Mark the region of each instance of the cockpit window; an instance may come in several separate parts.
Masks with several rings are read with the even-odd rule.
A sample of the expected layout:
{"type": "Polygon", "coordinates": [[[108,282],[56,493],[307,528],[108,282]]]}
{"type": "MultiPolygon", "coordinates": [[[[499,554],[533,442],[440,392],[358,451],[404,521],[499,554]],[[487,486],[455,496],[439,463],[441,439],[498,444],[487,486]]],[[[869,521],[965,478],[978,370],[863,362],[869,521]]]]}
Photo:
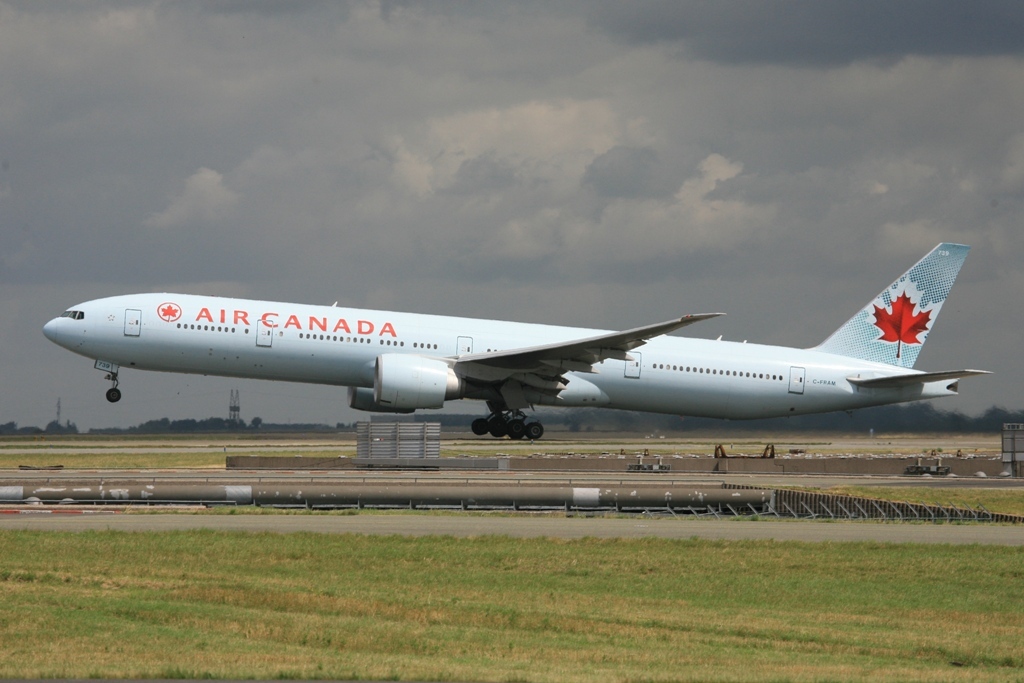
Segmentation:
{"type": "Polygon", "coordinates": [[[76,320],[80,320],[84,319],[84,312],[80,311],[68,310],[63,313],[60,317],[75,319],[76,320]]]}

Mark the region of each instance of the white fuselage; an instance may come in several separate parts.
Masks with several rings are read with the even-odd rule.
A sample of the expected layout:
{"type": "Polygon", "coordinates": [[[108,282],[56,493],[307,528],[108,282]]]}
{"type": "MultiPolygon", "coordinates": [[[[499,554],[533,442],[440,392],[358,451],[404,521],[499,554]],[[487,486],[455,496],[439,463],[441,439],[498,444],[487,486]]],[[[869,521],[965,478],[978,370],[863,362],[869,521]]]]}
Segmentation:
{"type": "MultiPolygon", "coordinates": [[[[78,354],[124,368],[372,388],[376,358],[382,354],[409,354],[450,362],[462,355],[529,347],[596,336],[606,331],[513,322],[179,294],[136,294],[94,300],[74,307],[81,315],[55,318],[43,328],[47,338],[78,354]]],[[[956,382],[940,381],[899,388],[864,388],[847,381],[849,377],[875,378],[907,373],[906,369],[812,350],[662,336],[629,353],[635,361],[605,360],[595,366],[596,374],[567,373],[568,386],[559,396],[537,395],[530,402],[559,406],[592,406],[692,416],[749,419],[844,410],[956,394],[956,382]]]]}

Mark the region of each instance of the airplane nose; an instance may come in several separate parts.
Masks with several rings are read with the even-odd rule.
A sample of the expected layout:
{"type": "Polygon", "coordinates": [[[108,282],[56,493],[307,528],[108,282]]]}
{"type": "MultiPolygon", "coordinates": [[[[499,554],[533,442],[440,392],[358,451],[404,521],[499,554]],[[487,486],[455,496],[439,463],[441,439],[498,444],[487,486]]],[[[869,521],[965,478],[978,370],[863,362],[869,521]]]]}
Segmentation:
{"type": "Polygon", "coordinates": [[[46,323],[43,328],[43,333],[46,338],[53,342],[56,342],[58,322],[59,319],[55,318],[46,323]]]}

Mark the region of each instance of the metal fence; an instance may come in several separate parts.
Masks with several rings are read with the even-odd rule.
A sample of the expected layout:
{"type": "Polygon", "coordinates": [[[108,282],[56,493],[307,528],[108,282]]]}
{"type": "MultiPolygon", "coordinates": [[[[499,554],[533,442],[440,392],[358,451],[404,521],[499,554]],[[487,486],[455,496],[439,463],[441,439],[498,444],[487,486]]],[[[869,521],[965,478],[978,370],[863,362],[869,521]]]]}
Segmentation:
{"type": "Polygon", "coordinates": [[[440,422],[360,422],[356,424],[357,444],[357,458],[438,458],[440,454],[440,422]]]}
{"type": "MultiPolygon", "coordinates": [[[[868,519],[887,521],[970,522],[999,522],[1024,523],[1024,517],[992,512],[983,507],[967,508],[950,505],[936,505],[882,500],[863,497],[781,489],[776,489],[768,514],[778,517],[849,520],[868,519]]],[[[725,484],[726,488],[748,488],[740,485],[725,484]]]]}

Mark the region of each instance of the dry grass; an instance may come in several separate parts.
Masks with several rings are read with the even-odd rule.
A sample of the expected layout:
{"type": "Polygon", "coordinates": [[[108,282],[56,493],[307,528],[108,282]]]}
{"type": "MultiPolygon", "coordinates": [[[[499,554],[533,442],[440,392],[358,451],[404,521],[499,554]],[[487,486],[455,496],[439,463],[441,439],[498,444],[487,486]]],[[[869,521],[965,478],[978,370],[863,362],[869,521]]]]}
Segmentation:
{"type": "Polygon", "coordinates": [[[136,452],[72,453],[56,451],[29,454],[17,453],[5,453],[0,450],[0,470],[14,470],[23,465],[38,467],[47,467],[60,465],[69,470],[136,469],[225,469],[225,454],[221,452],[213,453],[205,452],[143,453],[136,452]]]}
{"type": "Polygon", "coordinates": [[[153,534],[1,532],[0,542],[0,678],[53,677],[382,678],[408,680],[563,681],[792,680],[1019,680],[1024,674],[1024,597],[1016,588],[1024,577],[1024,548],[640,540],[477,539],[248,534],[201,531],[153,534]]]}

